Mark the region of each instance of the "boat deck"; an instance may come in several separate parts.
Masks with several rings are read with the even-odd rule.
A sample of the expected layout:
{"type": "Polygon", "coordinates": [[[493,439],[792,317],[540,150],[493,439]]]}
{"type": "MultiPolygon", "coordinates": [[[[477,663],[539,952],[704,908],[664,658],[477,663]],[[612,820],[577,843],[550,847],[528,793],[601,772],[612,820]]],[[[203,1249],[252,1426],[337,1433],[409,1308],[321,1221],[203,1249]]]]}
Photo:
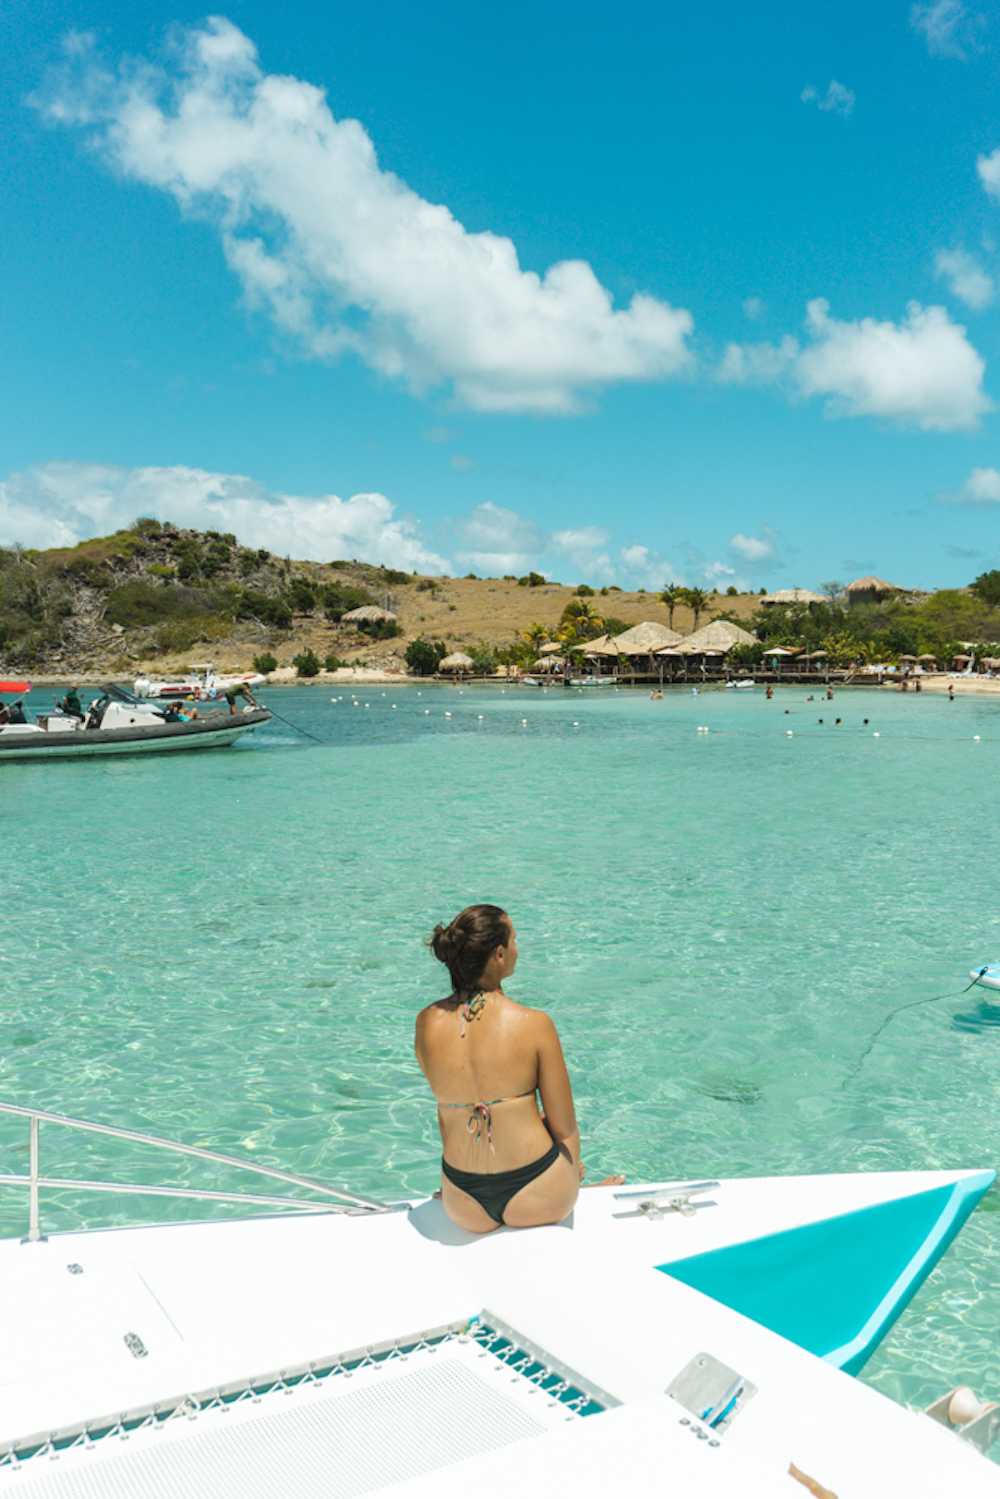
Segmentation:
{"type": "Polygon", "coordinates": [[[792,1231],[838,1203],[858,1212],[896,1190],[906,1202],[918,1187],[952,1191],[969,1173],[791,1179],[781,1208],[759,1182],[728,1182],[689,1218],[672,1212],[653,1222],[604,1188],[585,1193],[566,1225],[476,1237],[454,1228],[435,1199],[404,1212],[362,1217],[319,1213],[58,1235],[36,1244],[0,1243],[0,1448],[44,1449],[19,1464],[0,1465],[0,1491],[42,1499],[279,1496],[304,1494],[501,1495],[530,1483],[583,1494],[670,1479],[670,1491],[706,1495],[802,1495],[787,1469],[792,1464],[844,1499],[906,1494],[1000,1495],[1000,1471],[947,1429],[897,1406],[834,1367],[652,1266],[786,1225],[792,1231]],[[666,1391],[706,1353],[757,1391],[715,1428],[666,1391]],[[474,1335],[484,1325],[505,1335],[499,1356],[474,1335]]]}

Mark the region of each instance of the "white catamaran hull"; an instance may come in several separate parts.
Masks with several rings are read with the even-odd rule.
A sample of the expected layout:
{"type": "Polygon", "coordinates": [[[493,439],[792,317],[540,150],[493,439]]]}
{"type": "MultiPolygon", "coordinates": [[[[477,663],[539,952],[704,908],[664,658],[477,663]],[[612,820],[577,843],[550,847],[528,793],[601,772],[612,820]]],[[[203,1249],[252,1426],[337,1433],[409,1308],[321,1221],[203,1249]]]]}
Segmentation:
{"type": "Polygon", "coordinates": [[[772,1179],[583,1192],[570,1220],[556,1227],[473,1236],[452,1225],[435,1199],[406,1210],[351,1217],[314,1210],[265,1218],[54,1235],[45,1242],[0,1242],[0,1492],[35,1499],[155,1499],[180,1494],[217,1499],[301,1499],[301,1495],[500,1496],[527,1489],[577,1496],[649,1490],[690,1499],[805,1495],[790,1466],[841,1499],[1000,1494],[1000,1471],[951,1430],[894,1404],[836,1367],[871,1350],[993,1178],[990,1171],[772,1179]],[[826,1345],[823,1357],[693,1285],[695,1260],[734,1301],[747,1296],[826,1345]]]}

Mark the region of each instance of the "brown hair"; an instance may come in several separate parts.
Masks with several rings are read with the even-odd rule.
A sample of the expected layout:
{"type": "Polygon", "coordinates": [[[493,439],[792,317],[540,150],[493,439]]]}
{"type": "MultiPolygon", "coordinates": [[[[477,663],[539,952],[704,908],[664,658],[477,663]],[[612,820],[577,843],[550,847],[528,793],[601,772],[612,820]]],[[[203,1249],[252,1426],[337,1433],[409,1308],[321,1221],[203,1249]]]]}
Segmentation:
{"type": "Polygon", "coordinates": [[[428,942],[436,958],[447,966],[455,994],[474,987],[495,949],[509,945],[512,927],[509,916],[499,906],[483,904],[467,907],[446,926],[437,925],[428,942]]]}

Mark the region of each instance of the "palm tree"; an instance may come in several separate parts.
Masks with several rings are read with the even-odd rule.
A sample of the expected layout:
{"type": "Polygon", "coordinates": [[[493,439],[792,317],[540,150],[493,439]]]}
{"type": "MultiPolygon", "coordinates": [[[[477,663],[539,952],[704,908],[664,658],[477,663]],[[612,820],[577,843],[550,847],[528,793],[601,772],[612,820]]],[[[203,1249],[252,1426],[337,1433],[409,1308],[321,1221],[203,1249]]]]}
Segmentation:
{"type": "Polygon", "coordinates": [[[594,638],[604,631],[604,620],[598,609],[586,599],[572,597],[563,611],[562,624],[565,630],[571,628],[576,637],[582,639],[594,638]]]}
{"type": "Polygon", "coordinates": [[[667,606],[669,626],[672,630],[674,612],[677,605],[683,602],[686,591],[681,585],[671,584],[664,587],[659,599],[667,606]]]}
{"type": "Polygon", "coordinates": [[[685,601],[694,613],[694,629],[697,631],[699,615],[707,607],[713,595],[699,587],[687,588],[685,601]]]}
{"type": "Polygon", "coordinates": [[[536,648],[536,655],[539,647],[550,640],[550,629],[536,622],[530,625],[525,629],[519,632],[523,640],[528,644],[536,648]]]}

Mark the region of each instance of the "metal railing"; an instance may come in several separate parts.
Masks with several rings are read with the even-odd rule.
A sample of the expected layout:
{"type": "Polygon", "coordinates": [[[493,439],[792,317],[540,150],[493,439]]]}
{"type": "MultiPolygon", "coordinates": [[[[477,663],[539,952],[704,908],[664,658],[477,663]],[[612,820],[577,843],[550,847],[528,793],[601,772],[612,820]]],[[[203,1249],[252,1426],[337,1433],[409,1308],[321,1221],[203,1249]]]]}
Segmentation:
{"type": "Polygon", "coordinates": [[[404,1210],[409,1204],[387,1204],[299,1175],[218,1152],[130,1130],[91,1122],[37,1109],[0,1103],[0,1113],[29,1119],[29,1175],[0,1174],[0,1186],[27,1186],[29,1191],[29,1225],[25,1243],[43,1241],[40,1222],[40,1188],[170,1197],[275,1207],[303,1212],[382,1213],[404,1210]],[[205,1189],[43,1177],[40,1173],[40,1122],[52,1123],[150,1146],[261,1175],[338,1200],[320,1203],[298,1198],[205,1189]]]}

